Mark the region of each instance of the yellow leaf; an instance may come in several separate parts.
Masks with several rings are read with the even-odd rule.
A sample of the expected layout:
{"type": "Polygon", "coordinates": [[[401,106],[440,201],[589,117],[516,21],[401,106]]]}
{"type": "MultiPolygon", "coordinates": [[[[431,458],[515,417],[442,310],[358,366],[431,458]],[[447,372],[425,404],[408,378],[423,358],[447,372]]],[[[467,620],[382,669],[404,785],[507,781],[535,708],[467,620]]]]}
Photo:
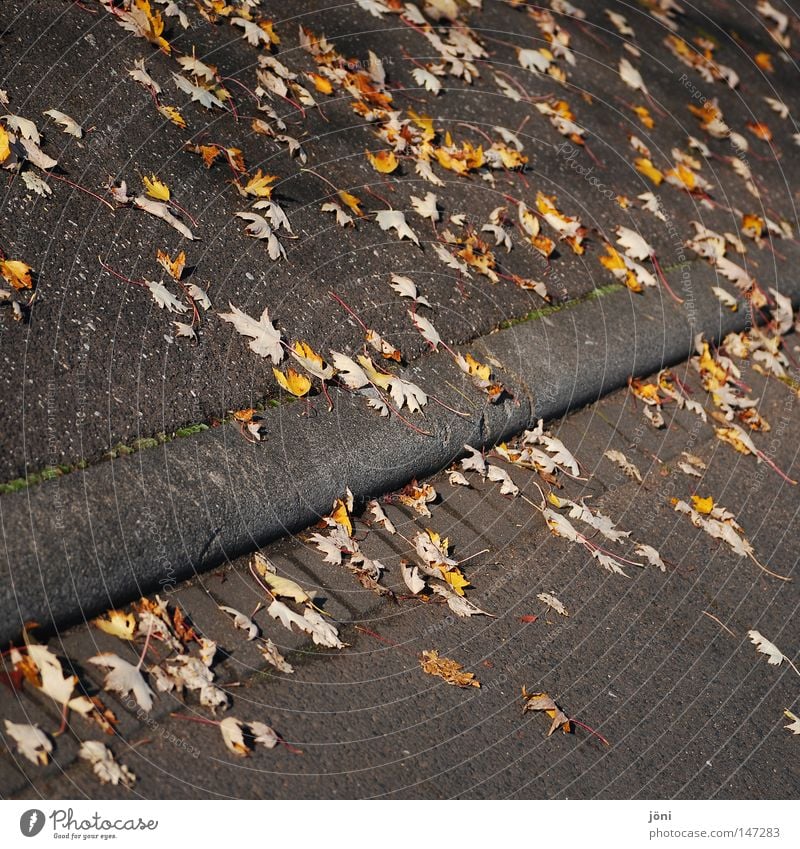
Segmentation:
{"type": "Polygon", "coordinates": [[[335,523],[345,529],[349,537],[352,537],[353,531],[352,522],[344,499],[337,499],[334,503],[334,508],[331,514],[327,517],[335,523]]]}
{"type": "Polygon", "coordinates": [[[2,260],[0,263],[0,273],[16,290],[32,288],[33,284],[30,274],[32,269],[24,262],[17,260],[2,260]]]}
{"type": "Polygon", "coordinates": [[[393,376],[377,369],[375,365],[371,359],[363,355],[359,355],[357,359],[363,369],[372,383],[384,390],[388,390],[393,376]]]}
{"type": "Polygon", "coordinates": [[[346,205],[352,212],[360,217],[365,216],[360,207],[361,201],[357,197],[350,193],[343,190],[338,192],[338,196],[342,203],[346,205]]]}
{"type": "Polygon", "coordinates": [[[240,193],[244,195],[250,195],[262,198],[270,198],[273,189],[271,185],[279,177],[263,173],[259,168],[255,175],[243,186],[238,186],[240,193]]]}
{"type": "Polygon", "coordinates": [[[640,157],[636,159],[634,162],[636,169],[651,180],[656,186],[660,185],[663,180],[664,176],[660,170],[655,167],[649,158],[640,157]]]}
{"type": "Polygon", "coordinates": [[[113,609],[108,611],[100,617],[93,620],[93,624],[104,632],[121,639],[130,640],[134,638],[136,627],[136,620],[133,614],[113,609]]]}
{"type": "Polygon", "coordinates": [[[747,455],[752,453],[750,449],[741,439],[736,429],[723,427],[715,427],[714,429],[717,436],[720,440],[729,444],[738,452],[747,455]]]}
{"type": "Polygon", "coordinates": [[[395,155],[392,151],[380,151],[376,154],[366,150],[366,155],[369,160],[376,171],[383,174],[387,174],[391,173],[398,167],[399,163],[395,155]]]}
{"type": "Polygon", "coordinates": [[[695,511],[701,514],[706,515],[710,514],[714,507],[714,502],[712,497],[710,496],[704,498],[693,494],[691,497],[692,504],[695,511]]]}
{"type": "Polygon", "coordinates": [[[463,588],[470,586],[470,582],[465,578],[459,569],[455,568],[448,571],[442,570],[443,579],[448,583],[459,596],[464,596],[463,588]]]}
{"type": "Polygon", "coordinates": [[[449,545],[449,538],[442,539],[440,534],[432,529],[426,528],[425,530],[430,540],[442,554],[443,556],[447,556],[449,545]]]}
{"type": "Polygon", "coordinates": [[[258,26],[267,34],[271,45],[280,45],[280,38],[274,30],[274,25],[273,21],[267,20],[262,20],[258,22],[258,26]]]}
{"type": "Polygon", "coordinates": [[[491,370],[490,366],[481,363],[473,357],[470,353],[466,353],[464,358],[469,367],[469,374],[482,380],[489,380],[491,376],[491,370]]]}
{"type": "Polygon", "coordinates": [[[149,0],[135,0],[135,4],[145,17],[147,22],[147,27],[141,29],[142,36],[168,54],[171,50],[170,44],[162,37],[164,27],[164,23],[160,11],[152,12],[149,0]]]}
{"type": "Polygon", "coordinates": [[[693,171],[679,162],[675,169],[670,169],[664,173],[664,177],[672,177],[678,180],[687,190],[692,191],[696,185],[696,176],[693,171]]]}
{"type": "Polygon", "coordinates": [[[649,111],[645,106],[636,106],[632,109],[637,115],[644,126],[649,129],[653,129],[654,123],[649,111]]]}
{"type": "Polygon", "coordinates": [[[285,374],[273,367],[273,372],[277,381],[284,390],[297,397],[301,397],[307,394],[312,386],[312,381],[307,377],[289,366],[285,374]]]}
{"type": "Polygon", "coordinates": [[[269,587],[273,595],[289,598],[299,603],[304,603],[311,600],[307,593],[293,580],[278,575],[273,572],[268,560],[264,556],[257,552],[254,556],[253,566],[263,582],[269,587]]]}
{"type": "Polygon", "coordinates": [[[0,126],[0,163],[6,160],[10,154],[10,147],[9,136],[4,127],[0,126]]]}
{"type": "Polygon", "coordinates": [[[187,125],[185,120],[177,107],[162,104],[158,104],[157,108],[160,114],[167,119],[180,128],[186,128],[187,125]]]}
{"type": "Polygon", "coordinates": [[[442,678],[445,682],[453,686],[466,687],[470,686],[480,688],[480,682],[475,678],[474,674],[463,671],[463,666],[454,660],[444,657],[440,657],[437,650],[423,651],[420,657],[421,668],[428,674],[442,678]]]}

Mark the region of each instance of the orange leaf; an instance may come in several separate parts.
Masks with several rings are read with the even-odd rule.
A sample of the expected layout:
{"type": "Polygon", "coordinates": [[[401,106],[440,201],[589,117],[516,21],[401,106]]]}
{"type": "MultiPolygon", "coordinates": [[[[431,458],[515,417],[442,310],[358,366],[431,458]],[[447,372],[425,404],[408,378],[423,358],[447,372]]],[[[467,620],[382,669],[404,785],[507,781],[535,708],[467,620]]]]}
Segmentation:
{"type": "Polygon", "coordinates": [[[17,260],[4,260],[0,262],[0,273],[16,290],[32,288],[33,284],[30,274],[32,269],[24,262],[17,260]]]}

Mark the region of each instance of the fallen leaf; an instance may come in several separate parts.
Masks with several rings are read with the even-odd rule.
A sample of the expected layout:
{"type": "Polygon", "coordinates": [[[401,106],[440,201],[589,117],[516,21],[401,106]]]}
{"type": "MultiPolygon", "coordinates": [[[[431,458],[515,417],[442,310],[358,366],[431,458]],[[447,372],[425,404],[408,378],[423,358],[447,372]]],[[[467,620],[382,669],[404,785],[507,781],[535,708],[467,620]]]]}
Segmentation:
{"type": "Polygon", "coordinates": [[[273,373],[277,381],[281,387],[295,397],[303,397],[310,391],[312,384],[311,379],[290,367],[287,369],[285,374],[279,370],[273,367],[273,373]]]}
{"type": "Polygon", "coordinates": [[[229,302],[230,312],[219,314],[219,318],[232,324],[238,333],[251,339],[248,346],[255,353],[264,358],[269,358],[276,364],[280,363],[283,358],[284,354],[281,344],[281,333],[275,329],[269,317],[268,308],[265,308],[258,320],[254,319],[229,302]]]}
{"type": "Polygon", "coordinates": [[[31,267],[19,260],[0,260],[0,273],[11,285],[15,290],[28,289],[32,288],[33,284],[31,277],[31,267]]]}
{"type": "Polygon", "coordinates": [[[93,620],[93,624],[98,628],[106,633],[124,640],[133,640],[135,635],[136,627],[136,620],[133,614],[118,610],[112,610],[108,611],[100,617],[93,620]]]}
{"type": "Polygon", "coordinates": [[[439,656],[438,650],[426,650],[421,653],[420,660],[420,665],[424,672],[430,675],[442,678],[448,684],[460,687],[475,687],[480,688],[480,682],[476,679],[474,674],[463,670],[463,666],[455,660],[439,656]]]}
{"type": "Polygon", "coordinates": [[[233,623],[235,627],[248,633],[247,640],[251,641],[257,638],[260,634],[260,630],[258,626],[251,618],[232,607],[220,605],[219,609],[226,613],[230,614],[233,618],[233,623]]]}
{"type": "Polygon", "coordinates": [[[15,741],[19,753],[33,763],[39,765],[47,765],[53,745],[50,739],[38,726],[31,724],[14,723],[5,718],[5,733],[15,741]]]}
{"type": "Polygon", "coordinates": [[[537,595],[538,599],[543,602],[557,613],[568,618],[569,615],[567,610],[559,599],[550,593],[542,592],[537,595]]]}
{"type": "Polygon", "coordinates": [[[524,701],[523,710],[523,714],[528,711],[539,712],[544,712],[553,720],[547,735],[549,737],[557,729],[560,727],[564,733],[571,733],[571,723],[569,719],[546,692],[528,693],[523,685],[522,692],[522,696],[524,701]]]}
{"type": "Polygon", "coordinates": [[[785,656],[776,645],[763,636],[758,630],[748,630],[748,637],[755,646],[757,651],[766,655],[770,665],[780,666],[785,658],[785,656]]]}
{"type": "Polygon", "coordinates": [[[91,764],[94,772],[102,784],[123,785],[131,788],[135,783],[136,777],[132,771],[126,766],[117,762],[109,748],[101,742],[92,740],[83,741],[78,751],[78,756],[91,764]]]}
{"type": "Polygon", "coordinates": [[[112,653],[102,653],[88,659],[90,663],[108,669],[103,686],[106,690],[117,693],[123,696],[132,693],[140,707],[148,713],[152,708],[153,702],[153,692],[144,679],[139,667],[134,665],[112,653]]]}
{"type": "Polygon", "coordinates": [[[369,151],[365,152],[367,157],[376,171],[383,174],[388,174],[393,172],[398,167],[399,163],[395,155],[392,151],[383,150],[375,154],[369,151]]]}

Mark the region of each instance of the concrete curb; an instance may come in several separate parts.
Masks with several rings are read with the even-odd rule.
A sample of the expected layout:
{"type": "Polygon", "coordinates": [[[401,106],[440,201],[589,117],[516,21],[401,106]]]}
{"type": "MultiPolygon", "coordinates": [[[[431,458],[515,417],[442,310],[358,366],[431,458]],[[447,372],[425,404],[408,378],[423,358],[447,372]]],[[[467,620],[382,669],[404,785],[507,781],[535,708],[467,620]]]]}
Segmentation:
{"type": "MultiPolygon", "coordinates": [[[[541,418],[554,419],[625,384],[630,375],[643,375],[688,358],[696,332],[715,339],[747,325],[748,313],[724,310],[709,288],[717,282],[710,268],[700,265],[693,269],[692,300],[681,306],[653,291],[641,298],[624,290],[484,337],[468,347],[479,359],[490,357],[504,367],[496,373],[516,397],[496,406],[486,405],[445,353],[424,357],[411,366],[408,376],[449,405],[469,413],[459,417],[430,401],[425,414],[409,417],[433,436],[417,434],[395,418],[381,419],[359,399],[337,392],[332,414],[319,402],[316,415],[302,417],[300,404],[286,405],[267,414],[268,435],[260,445],[248,444],[231,425],[107,463],[0,498],[2,545],[0,552],[0,642],[18,638],[23,623],[32,620],[53,631],[154,590],[167,591],[179,581],[314,523],[349,486],[358,499],[381,494],[445,467],[462,452],[463,444],[493,445],[541,418]]],[[[800,282],[793,282],[784,292],[800,301],[800,282]]]]}

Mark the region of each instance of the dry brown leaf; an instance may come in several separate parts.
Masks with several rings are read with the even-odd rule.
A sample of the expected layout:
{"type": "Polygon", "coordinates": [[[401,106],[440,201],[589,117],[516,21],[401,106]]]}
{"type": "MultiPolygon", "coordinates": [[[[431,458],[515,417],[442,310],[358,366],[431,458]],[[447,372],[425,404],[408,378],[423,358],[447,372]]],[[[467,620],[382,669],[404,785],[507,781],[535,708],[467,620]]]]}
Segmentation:
{"type": "Polygon", "coordinates": [[[473,673],[465,672],[462,665],[454,660],[440,656],[436,650],[425,650],[420,657],[420,665],[425,673],[442,678],[448,684],[461,687],[481,687],[480,683],[475,677],[473,673]]]}

